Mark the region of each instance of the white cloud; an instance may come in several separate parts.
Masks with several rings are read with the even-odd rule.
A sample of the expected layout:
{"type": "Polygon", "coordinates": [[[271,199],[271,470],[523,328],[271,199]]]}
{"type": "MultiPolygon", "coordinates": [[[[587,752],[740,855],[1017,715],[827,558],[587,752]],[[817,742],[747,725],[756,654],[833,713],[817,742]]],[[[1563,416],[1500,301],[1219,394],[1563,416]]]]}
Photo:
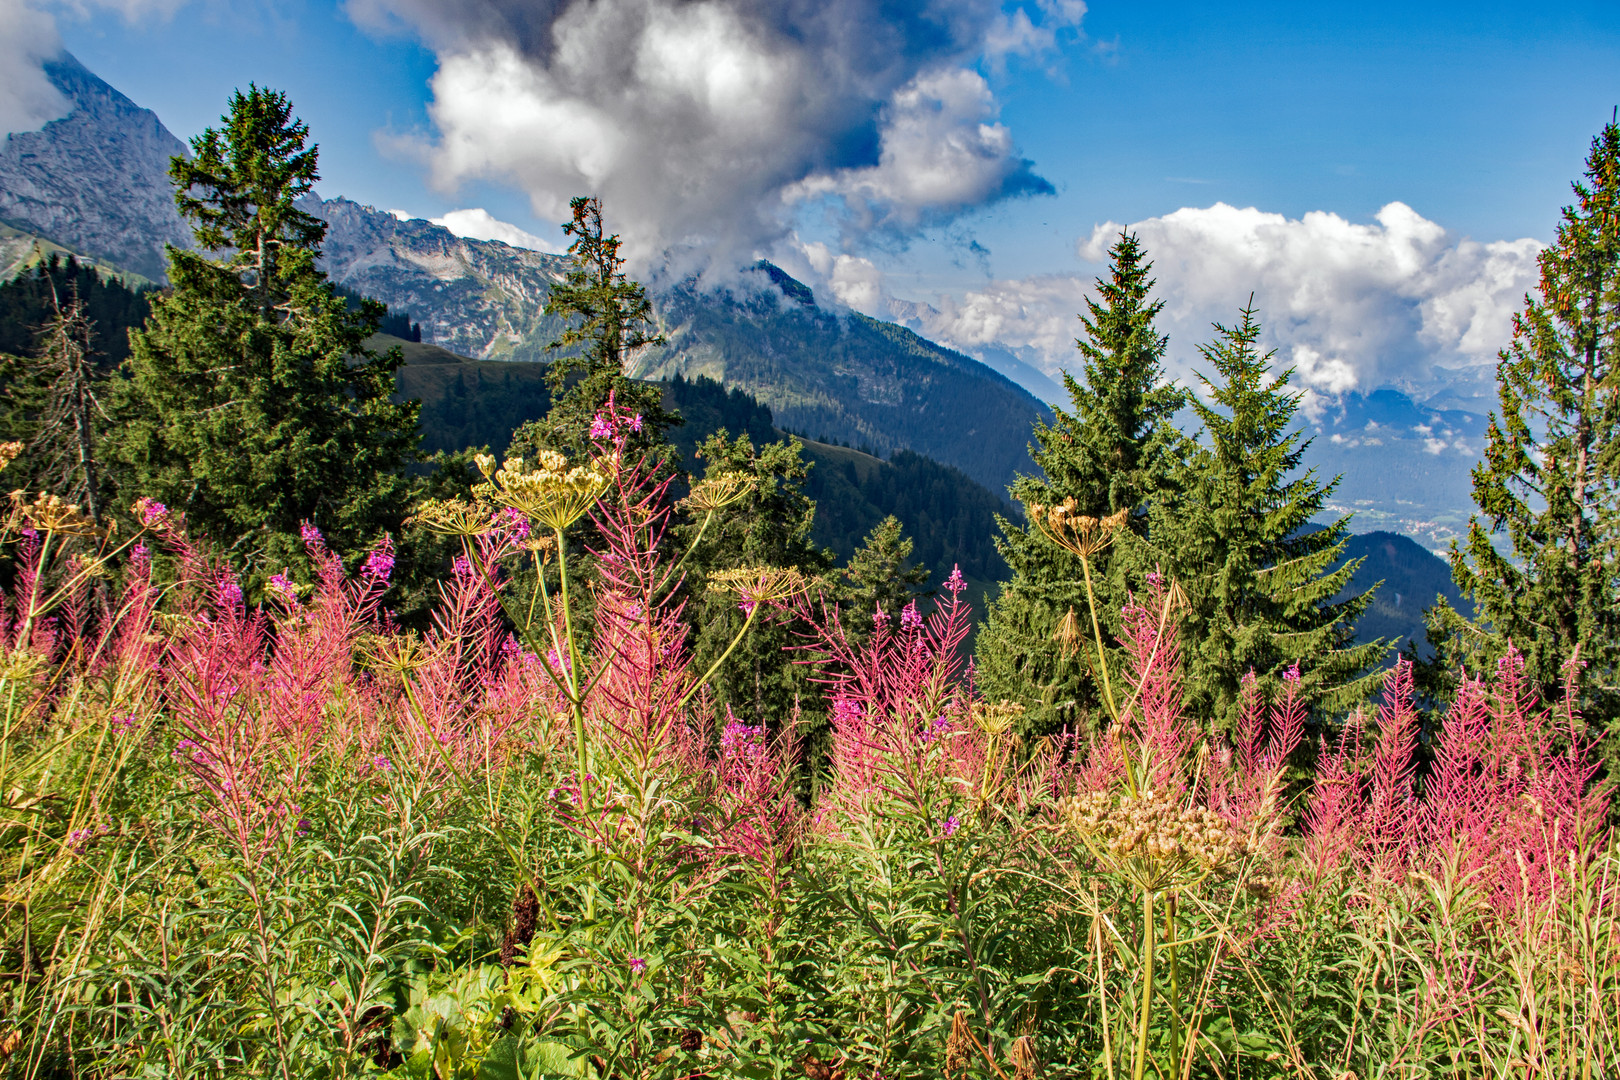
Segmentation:
{"type": "Polygon", "coordinates": [[[507,222],[495,218],[483,208],[469,208],[450,211],[441,217],[428,219],[433,223],[444,227],[457,236],[483,240],[494,240],[516,247],[558,254],[563,248],[507,222]]]}
{"type": "Polygon", "coordinates": [[[791,268],[822,295],[829,292],[836,303],[876,318],[890,320],[897,317],[883,272],[870,259],[832,251],[826,244],[818,242],[806,243],[795,241],[795,250],[804,260],[804,266],[791,268]]]}
{"type": "MultiPolygon", "coordinates": [[[[1207,340],[1211,322],[1230,323],[1252,290],[1270,347],[1278,348],[1279,359],[1297,366],[1299,384],[1331,394],[1378,385],[1424,383],[1436,362],[1456,366],[1488,364],[1509,335],[1512,314],[1537,279],[1536,256],[1542,245],[1531,239],[1486,243],[1456,238],[1403,203],[1383,206],[1371,224],[1357,224],[1331,212],[1311,212],[1298,219],[1219,203],[1209,208],[1187,208],[1131,225],[1153,261],[1174,357],[1184,365],[1193,362],[1192,343],[1207,340]]],[[[1099,263],[1121,228],[1111,222],[1097,227],[1078,247],[1082,257],[1099,263]]]]}
{"type": "MultiPolygon", "coordinates": [[[[1491,365],[1510,333],[1512,315],[1537,281],[1539,242],[1531,239],[1485,243],[1455,238],[1402,203],[1390,203],[1368,224],[1355,224],[1333,213],[1312,212],[1299,219],[1221,204],[1206,208],[1187,208],[1128,226],[1142,240],[1158,283],[1154,295],[1166,301],[1159,325],[1171,338],[1166,363],[1171,376],[1184,379],[1201,366],[1196,347],[1212,338],[1212,322],[1232,323],[1252,291],[1265,334],[1264,347],[1277,350],[1278,363],[1296,367],[1294,385],[1305,392],[1303,408],[1315,418],[1343,393],[1391,384],[1414,388],[1456,377],[1456,369],[1491,365]]],[[[990,281],[975,289],[916,302],[892,297],[876,267],[862,271],[861,295],[878,298],[877,308],[928,336],[969,353],[1002,348],[1052,375],[1076,365],[1077,316],[1094,287],[1090,276],[1056,274],[990,281]]],[[[1102,263],[1122,226],[1108,222],[1078,244],[1080,257],[1102,263]]],[[[849,277],[854,271],[832,264],[807,268],[829,284],[835,270],[849,277]]]]}
{"type": "Polygon", "coordinates": [[[21,0],[0,0],[0,139],[11,133],[34,130],[69,112],[70,103],[45,76],[41,64],[61,51],[61,44],[53,17],[21,0]]]}
{"type": "Polygon", "coordinates": [[[993,121],[998,108],[987,81],[976,72],[958,68],[923,73],[895,93],[884,113],[879,158],[876,165],[816,174],[786,189],[784,199],[790,203],[825,195],[839,196],[850,211],[849,225],[861,233],[878,227],[910,231],[923,224],[1008,195],[1053,193],[1051,185],[1033,172],[1032,163],[1018,155],[1009,129],[993,121]]]}
{"type": "Polygon", "coordinates": [[[997,280],[959,295],[939,295],[913,309],[905,321],[918,332],[970,354],[984,347],[1002,347],[1051,374],[1075,364],[1075,340],[1081,329],[1077,317],[1090,290],[1090,280],[1068,275],[1052,274],[1019,279],[997,280]]]}
{"type": "Polygon", "coordinates": [[[1076,0],[1040,0],[1028,10],[1005,10],[1001,0],[929,0],[898,6],[879,0],[689,0],[350,0],[349,13],[363,25],[413,29],[438,53],[429,114],[438,132],[434,139],[386,138],[382,141],[425,162],[435,183],[447,191],[478,178],[509,182],[527,193],[537,217],[561,221],[574,194],[602,195],[611,227],[625,235],[628,253],[642,261],[671,248],[704,249],[740,266],[787,237],[796,204],[809,196],[834,200],[855,237],[865,228],[910,229],[991,200],[1049,189],[1017,152],[1010,132],[995,121],[996,103],[973,64],[1011,54],[1038,55],[1085,14],[1076,0]]]}

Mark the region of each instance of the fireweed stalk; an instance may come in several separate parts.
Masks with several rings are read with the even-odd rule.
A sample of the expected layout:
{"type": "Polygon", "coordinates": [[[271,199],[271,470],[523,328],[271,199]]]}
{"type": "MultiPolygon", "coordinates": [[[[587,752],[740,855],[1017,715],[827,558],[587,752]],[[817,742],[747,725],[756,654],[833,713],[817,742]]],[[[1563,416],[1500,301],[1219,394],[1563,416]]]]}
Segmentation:
{"type": "MultiPolygon", "coordinates": [[[[587,735],[588,699],[595,685],[613,669],[613,650],[598,656],[594,670],[586,674],[570,580],[568,530],[587,515],[608,543],[607,551],[589,553],[600,568],[622,560],[639,568],[637,609],[654,622],[653,613],[679,585],[683,566],[717,512],[747,495],[752,482],[739,475],[726,475],[697,483],[686,503],[705,514],[696,536],[680,559],[668,566],[658,555],[666,535],[671,509],[668,480],[655,481],[643,462],[626,462],[625,447],[630,433],[640,429],[640,417],[626,414],[610,399],[590,429],[597,450],[590,464],[570,467],[560,453],[544,452],[533,470],[516,458],[496,469],[493,457],[479,454],[477,463],[487,480],[474,490],[474,504],[427,504],[418,510],[418,518],[436,530],[463,536],[467,558],[487,572],[494,559],[512,550],[526,550],[532,559],[537,584],[520,619],[510,608],[521,640],[528,644],[568,705],[574,734],[577,778],[584,798],[592,775],[587,735]],[[555,555],[559,592],[555,597],[548,588],[546,566],[555,555]],[[505,544],[474,544],[473,538],[505,532],[505,544]],[[545,543],[531,539],[536,525],[551,532],[545,543]],[[547,637],[537,641],[537,622],[547,637]]],[[[724,581],[717,585],[737,590],[750,616],[717,663],[687,687],[669,721],[704,686],[751,628],[757,602],[784,598],[803,585],[793,570],[756,572],[754,582],[724,581]]]]}

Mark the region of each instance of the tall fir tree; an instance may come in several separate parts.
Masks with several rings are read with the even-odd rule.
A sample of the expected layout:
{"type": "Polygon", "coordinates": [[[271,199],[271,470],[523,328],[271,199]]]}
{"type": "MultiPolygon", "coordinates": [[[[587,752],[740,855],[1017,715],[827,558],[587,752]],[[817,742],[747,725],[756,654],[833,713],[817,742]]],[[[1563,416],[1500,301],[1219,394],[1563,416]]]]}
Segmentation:
{"type": "Polygon", "coordinates": [[[179,209],[191,220],[200,253],[169,248],[171,292],[154,300],[145,329],[131,332],[131,355],[117,393],[118,430],[111,449],[125,499],[147,495],[185,513],[189,524],[256,579],[302,561],[301,522],[316,524],[338,552],[354,553],[402,524],[411,491],[403,466],[415,459],[417,404],[390,402],[400,353],[377,354],[364,347],[384,307],[369,300],[353,312],[316,265],[326,223],[295,205],[318,179],[317,150],[283,94],[254,86],[233,95],[220,129],[210,128],[191,142],[193,156],[171,159],[179,209]]]}
{"type": "Polygon", "coordinates": [[[635,354],[648,347],[664,343],[643,285],[626,277],[619,235],[604,232],[601,202],[596,196],[571,199],[572,219],[562,227],[573,239],[568,251],[572,263],[563,280],[552,285],[544,313],[567,320],[566,328],[547,348],[554,355],[546,373],[553,400],[546,416],[518,427],[509,452],[521,456],[547,449],[561,452],[575,461],[590,454],[592,424],[609,399],[642,419],[627,448],[634,454],[651,454],[667,467],[672,457],[666,443],[666,432],[681,419],[663,409],[661,388],[629,378],[627,366],[635,354]]]}
{"type": "Polygon", "coordinates": [[[9,466],[11,479],[27,489],[50,492],[82,506],[97,525],[105,523],[106,507],[99,460],[100,434],[107,418],[100,399],[108,373],[98,364],[97,333],[86,303],[78,293],[78,282],[69,279],[64,300],[51,279],[48,315],[38,330],[36,354],[30,357],[0,356],[0,438],[22,442],[24,451],[9,466]]]}
{"type": "Polygon", "coordinates": [[[1607,729],[1610,761],[1620,765],[1620,564],[1615,560],[1620,527],[1620,333],[1620,127],[1611,121],[1591,143],[1583,182],[1574,183],[1575,203],[1564,208],[1554,243],[1539,255],[1540,283],[1514,319],[1511,342],[1500,352],[1497,373],[1499,408],[1489,417],[1484,458],[1472,471],[1476,507],[1466,542],[1450,551],[1454,580],[1475,608],[1469,620],[1442,602],[1428,614],[1436,656],[1427,673],[1429,689],[1444,697],[1462,676],[1483,673],[1511,642],[1526,658],[1526,672],[1547,695],[1560,691],[1563,667],[1580,651],[1582,704],[1588,722],[1607,729]]]}
{"type": "MultiPolygon", "coordinates": [[[[1071,410],[1056,409],[1053,424],[1036,423],[1031,455],[1045,477],[1020,476],[1009,490],[1021,503],[1051,505],[1073,498],[1079,514],[1101,517],[1125,510],[1131,531],[1145,532],[1149,504],[1169,489],[1184,439],[1172,421],[1186,395],[1165,380],[1162,363],[1167,340],[1155,326],[1164,301],[1152,300],[1151,264],[1136,236],[1123,233],[1110,250],[1109,276],[1096,282],[1097,295],[1080,317],[1084,336],[1075,342],[1082,359],[1080,379],[1064,374],[1071,410]]],[[[1064,648],[1055,635],[1072,612],[1089,621],[1081,561],[1035,530],[998,517],[1002,535],[996,543],[1013,576],[990,606],[977,643],[978,677],[987,695],[1025,704],[1024,722],[1031,730],[1046,731],[1065,726],[1088,727],[1101,714],[1095,651],[1064,648]]],[[[1115,626],[1128,584],[1122,568],[1105,554],[1096,567],[1098,613],[1108,627],[1115,626]]]]}
{"type": "Polygon", "coordinates": [[[1175,495],[1154,504],[1147,536],[1125,540],[1126,560],[1140,570],[1156,569],[1170,576],[1186,595],[1187,608],[1180,615],[1186,699],[1194,715],[1208,717],[1218,730],[1228,730],[1236,718],[1242,678],[1252,670],[1268,693],[1297,664],[1302,693],[1325,715],[1347,710],[1375,691],[1380,675],[1374,668],[1389,649],[1385,642],[1354,643],[1355,622],[1371,601],[1373,590],[1341,598],[1362,560],[1343,561],[1349,518],[1340,518],[1325,527],[1313,524],[1338,482],[1319,483],[1314,470],[1299,471],[1308,444],[1294,424],[1302,396],[1288,391],[1292,368],[1273,375],[1273,354],[1258,351],[1261,328],[1251,301],[1234,327],[1216,326],[1216,340],[1198,350],[1215,377],[1200,376],[1210,402],[1191,399],[1205,434],[1182,468],[1175,495]]]}

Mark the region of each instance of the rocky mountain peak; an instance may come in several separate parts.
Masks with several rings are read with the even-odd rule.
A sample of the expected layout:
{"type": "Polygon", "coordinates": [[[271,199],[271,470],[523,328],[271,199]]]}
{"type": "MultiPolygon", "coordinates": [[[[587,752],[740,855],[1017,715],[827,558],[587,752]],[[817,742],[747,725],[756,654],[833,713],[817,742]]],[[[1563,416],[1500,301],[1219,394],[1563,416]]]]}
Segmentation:
{"type": "Polygon", "coordinates": [[[163,125],[154,112],[140,107],[65,52],[44,66],[48,78],[73,104],[71,112],[36,131],[10,134],[0,145],[0,220],[157,281],[165,278],[165,244],[190,245],[191,235],[178,213],[167,174],[171,156],[187,154],[186,146],[163,125]]]}

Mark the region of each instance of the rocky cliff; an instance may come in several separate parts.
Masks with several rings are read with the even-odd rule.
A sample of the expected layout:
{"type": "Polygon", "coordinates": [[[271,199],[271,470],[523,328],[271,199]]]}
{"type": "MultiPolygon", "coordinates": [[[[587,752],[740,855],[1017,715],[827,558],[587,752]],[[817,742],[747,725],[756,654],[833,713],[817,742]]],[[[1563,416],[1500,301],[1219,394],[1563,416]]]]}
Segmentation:
{"type": "Polygon", "coordinates": [[[12,133],[0,145],[0,218],[22,230],[154,280],[162,280],[166,269],[165,244],[189,245],[190,233],[177,212],[167,173],[170,158],[187,150],[151,110],[143,109],[83,67],[74,57],[65,53],[44,66],[49,78],[73,104],[72,112],[37,131],[12,133]]]}

